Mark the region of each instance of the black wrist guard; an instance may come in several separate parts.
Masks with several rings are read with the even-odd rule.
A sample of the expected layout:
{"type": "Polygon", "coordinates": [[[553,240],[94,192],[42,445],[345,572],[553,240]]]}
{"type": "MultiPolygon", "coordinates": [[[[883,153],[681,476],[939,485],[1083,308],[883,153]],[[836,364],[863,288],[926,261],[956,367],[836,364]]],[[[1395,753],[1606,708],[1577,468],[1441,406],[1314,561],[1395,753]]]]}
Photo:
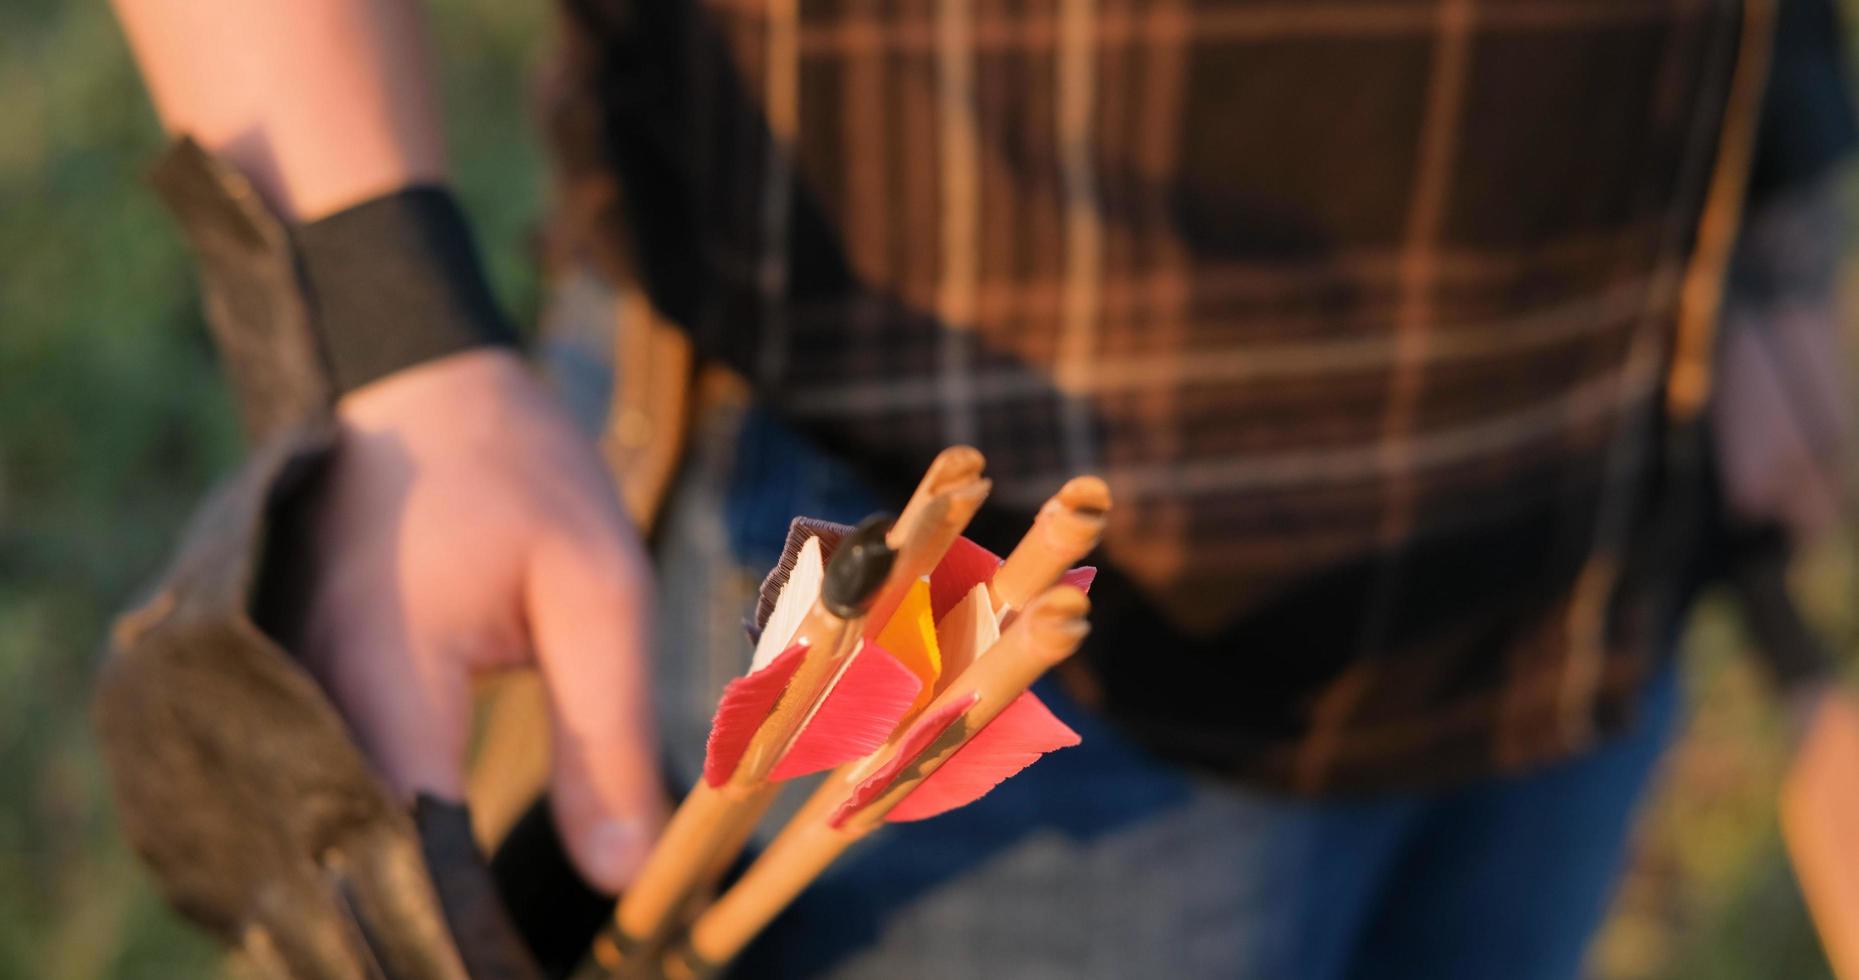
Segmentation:
{"type": "Polygon", "coordinates": [[[338,396],[398,370],[479,346],[517,346],[516,332],[500,312],[486,280],[464,216],[452,194],[442,187],[420,186],[378,197],[294,229],[294,236],[311,310],[310,319],[338,396]]]}

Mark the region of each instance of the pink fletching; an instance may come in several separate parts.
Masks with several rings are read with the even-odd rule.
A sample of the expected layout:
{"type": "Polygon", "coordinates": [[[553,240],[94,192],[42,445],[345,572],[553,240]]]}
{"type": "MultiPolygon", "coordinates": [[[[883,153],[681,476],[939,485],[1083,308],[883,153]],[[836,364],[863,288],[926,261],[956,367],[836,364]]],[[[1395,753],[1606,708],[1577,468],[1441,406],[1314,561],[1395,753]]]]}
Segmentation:
{"type": "Polygon", "coordinates": [[[881,796],[904,769],[915,762],[920,755],[973,705],[979,696],[971,694],[966,698],[953,700],[937,711],[920,716],[904,735],[899,751],[878,770],[857,785],[832,816],[831,824],[837,828],[853,813],[881,796]]]}
{"type": "Polygon", "coordinates": [[[930,576],[931,606],[935,621],[939,623],[946,614],[962,601],[975,585],[990,581],[1002,562],[1001,558],[965,537],[957,537],[930,576]]]}
{"type": "Polygon", "coordinates": [[[886,815],[890,822],[921,820],[967,804],[977,799],[1048,752],[1078,744],[1079,736],[1049,711],[1031,692],[1023,693],[886,815]]]}
{"type": "Polygon", "coordinates": [[[1061,575],[1060,583],[1074,586],[1086,592],[1089,591],[1097,573],[1096,566],[1080,566],[1071,569],[1061,575]]]}
{"type": "Polygon", "coordinates": [[[884,649],[867,642],[853,657],[844,672],[771,773],[770,779],[782,780],[821,771],[864,756],[881,747],[921,691],[922,681],[884,649]]]}
{"type": "Polygon", "coordinates": [[[768,716],[799,665],[807,648],[802,644],[794,644],[761,669],[732,681],[725,687],[707,741],[704,778],[713,788],[728,781],[758,728],[768,716]]]}

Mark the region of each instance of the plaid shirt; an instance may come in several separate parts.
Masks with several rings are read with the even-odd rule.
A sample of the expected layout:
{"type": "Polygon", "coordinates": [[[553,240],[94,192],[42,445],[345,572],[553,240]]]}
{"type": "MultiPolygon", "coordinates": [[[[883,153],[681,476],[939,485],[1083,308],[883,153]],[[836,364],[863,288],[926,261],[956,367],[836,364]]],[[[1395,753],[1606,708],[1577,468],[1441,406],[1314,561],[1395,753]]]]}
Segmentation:
{"type": "Polygon", "coordinates": [[[1454,780],[1565,756],[1624,723],[1651,660],[1653,621],[1631,575],[1658,468],[1662,388],[1741,47],[1743,5],[1730,0],[577,0],[556,106],[570,204],[707,352],[740,368],[784,416],[877,475],[910,477],[944,444],[969,442],[988,454],[997,508],[1032,509],[1070,473],[1101,472],[1116,493],[1091,661],[1103,704],[1130,730],[1170,755],[1308,793],[1454,780]]]}

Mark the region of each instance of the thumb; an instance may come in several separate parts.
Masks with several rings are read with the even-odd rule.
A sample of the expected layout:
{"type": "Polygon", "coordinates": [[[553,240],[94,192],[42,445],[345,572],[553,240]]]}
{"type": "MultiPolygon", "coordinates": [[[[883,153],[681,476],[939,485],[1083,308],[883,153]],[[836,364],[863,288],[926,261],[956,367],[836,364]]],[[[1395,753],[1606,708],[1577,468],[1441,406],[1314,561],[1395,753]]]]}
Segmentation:
{"type": "Polygon", "coordinates": [[[648,645],[652,604],[650,578],[644,560],[623,542],[603,545],[560,537],[539,547],[533,559],[527,595],[533,642],[552,704],[553,740],[552,811],[573,862],[590,884],[608,892],[618,892],[637,871],[664,821],[666,808],[650,700],[648,645]]]}

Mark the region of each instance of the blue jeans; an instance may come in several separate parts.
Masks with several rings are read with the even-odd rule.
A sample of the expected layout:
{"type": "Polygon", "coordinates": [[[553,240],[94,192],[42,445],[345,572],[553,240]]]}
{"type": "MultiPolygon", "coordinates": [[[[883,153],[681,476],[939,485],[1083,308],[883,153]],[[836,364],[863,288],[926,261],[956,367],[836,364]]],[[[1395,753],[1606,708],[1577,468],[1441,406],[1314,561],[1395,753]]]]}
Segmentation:
{"type": "MultiPolygon", "coordinates": [[[[891,826],[841,861],[748,951],[734,973],[742,977],[999,978],[1264,978],[1268,980],[1574,978],[1620,867],[1635,805],[1674,726],[1679,703],[1675,671],[1668,667],[1648,689],[1638,724],[1624,736],[1554,766],[1447,790],[1321,801],[1292,799],[1205,779],[1146,754],[1048,683],[1039,694],[1083,736],[1083,745],[1052,754],[969,807],[919,823],[891,826]]],[[[724,595],[743,603],[796,513],[849,521],[876,507],[850,474],[753,410],[723,449],[700,454],[666,526],[668,615],[703,616],[691,603],[724,595]],[[702,545],[728,552],[720,562],[701,559],[702,545]]],[[[713,686],[742,670],[749,649],[733,626],[709,663],[685,649],[667,669],[713,686]]],[[[694,773],[714,690],[685,691],[685,720],[668,719],[668,748],[694,773]]]]}

